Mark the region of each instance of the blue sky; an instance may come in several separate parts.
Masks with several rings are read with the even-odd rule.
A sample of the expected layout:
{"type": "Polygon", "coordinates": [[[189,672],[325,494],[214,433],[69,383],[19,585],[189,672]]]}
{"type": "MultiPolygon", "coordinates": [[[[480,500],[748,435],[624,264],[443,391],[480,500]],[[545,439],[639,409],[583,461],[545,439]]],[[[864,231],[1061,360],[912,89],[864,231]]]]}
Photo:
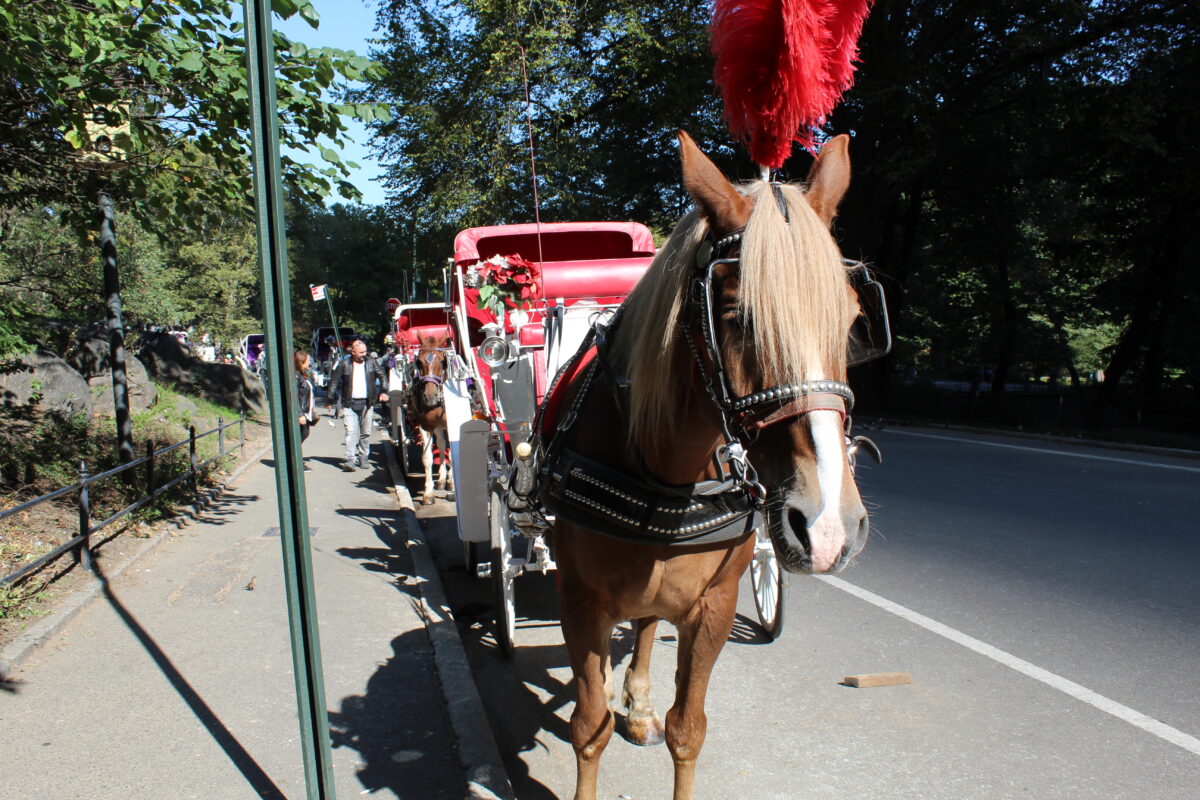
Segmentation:
{"type": "MultiPolygon", "coordinates": [[[[367,0],[311,0],[320,17],[320,28],[314,29],[297,14],[285,22],[275,18],[276,28],[292,39],[302,42],[311,47],[331,47],[354,51],[360,55],[368,55],[367,39],[373,35],[375,20],[375,3],[367,0]]],[[[349,122],[351,143],[340,149],[342,160],[356,162],[360,169],[352,173],[350,180],[363,192],[363,203],[378,204],[384,202],[384,191],[380,181],[383,168],[368,153],[369,132],[360,123],[349,122]]],[[[299,153],[294,151],[289,154],[300,161],[325,166],[317,152],[299,153]]],[[[330,204],[344,201],[336,193],[327,200],[330,204]]]]}

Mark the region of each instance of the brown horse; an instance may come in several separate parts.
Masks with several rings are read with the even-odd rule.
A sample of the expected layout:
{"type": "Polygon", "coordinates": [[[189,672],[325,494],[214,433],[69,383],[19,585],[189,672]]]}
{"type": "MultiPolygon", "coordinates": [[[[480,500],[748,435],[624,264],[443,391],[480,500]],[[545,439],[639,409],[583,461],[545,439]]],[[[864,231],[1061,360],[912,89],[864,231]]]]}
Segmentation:
{"type": "Polygon", "coordinates": [[[407,406],[411,417],[423,433],[422,461],[425,477],[425,482],[421,500],[424,505],[434,503],[433,448],[435,443],[442,454],[437,486],[448,491],[453,491],[453,476],[450,470],[446,415],[443,400],[443,384],[447,375],[450,340],[444,337],[421,336],[419,348],[412,362],[408,391],[407,406]]]}
{"type": "MultiPolygon", "coordinates": [[[[674,762],[674,800],[693,799],[696,763],[706,735],[705,697],[711,670],[731,631],[740,578],[754,554],[754,529],[762,510],[783,564],[793,571],[817,572],[840,569],[864,545],[869,525],[848,461],[844,423],[853,399],[846,384],[847,336],[858,311],[856,297],[828,226],[849,183],[848,137],[840,136],[825,144],[809,175],[807,189],[759,181],[737,188],[729,182],[685,133],[680,133],[684,185],[698,208],[683,219],[622,309],[623,319],[600,349],[602,366],[569,379],[566,404],[576,397],[568,429],[558,431],[566,449],[580,456],[576,497],[595,484],[617,485],[611,508],[593,499],[591,514],[611,514],[619,523],[584,526],[559,510],[553,541],[559,570],[562,628],[579,697],[569,725],[577,762],[576,800],[595,800],[599,760],[612,732],[610,642],[614,626],[625,620],[636,620],[636,644],[622,694],[628,738],[641,745],[666,741],[674,762]],[[619,502],[641,509],[654,502],[620,488],[620,474],[669,494],[696,486],[740,484],[756,509],[726,540],[662,544],[621,538],[619,502]],[[661,618],[676,625],[679,635],[675,698],[664,727],[650,702],[649,662],[656,624],[661,618]]],[[[549,473],[559,479],[572,468],[555,467],[555,443],[546,450],[549,473]]],[[[703,523],[678,529],[685,533],[712,525],[703,523]]]]}

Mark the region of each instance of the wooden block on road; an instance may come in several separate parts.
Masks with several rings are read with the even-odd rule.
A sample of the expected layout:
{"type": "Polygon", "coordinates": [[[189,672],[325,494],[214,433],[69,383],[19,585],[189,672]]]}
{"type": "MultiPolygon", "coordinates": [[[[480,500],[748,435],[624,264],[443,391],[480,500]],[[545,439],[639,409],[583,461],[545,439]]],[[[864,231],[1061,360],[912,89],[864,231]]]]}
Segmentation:
{"type": "Polygon", "coordinates": [[[896,685],[911,684],[912,680],[911,673],[905,671],[895,672],[874,673],[850,676],[846,676],[843,682],[844,685],[856,688],[865,688],[896,685]]]}

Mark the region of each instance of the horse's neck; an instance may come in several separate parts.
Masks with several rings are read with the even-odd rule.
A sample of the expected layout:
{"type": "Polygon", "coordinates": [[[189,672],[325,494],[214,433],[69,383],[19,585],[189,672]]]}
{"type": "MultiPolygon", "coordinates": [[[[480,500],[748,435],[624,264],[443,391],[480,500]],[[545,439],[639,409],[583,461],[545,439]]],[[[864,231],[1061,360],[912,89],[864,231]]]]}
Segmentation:
{"type": "MultiPolygon", "coordinates": [[[[615,399],[606,379],[601,379],[591,389],[580,413],[580,424],[576,424],[571,446],[579,452],[605,464],[635,474],[647,471],[659,482],[670,485],[685,485],[717,477],[711,456],[722,440],[720,432],[706,412],[706,399],[696,400],[696,393],[688,404],[683,424],[678,428],[679,434],[652,452],[638,453],[629,445],[627,421],[617,407],[615,399]]],[[[703,394],[703,388],[692,387],[692,391],[703,394]]]]}

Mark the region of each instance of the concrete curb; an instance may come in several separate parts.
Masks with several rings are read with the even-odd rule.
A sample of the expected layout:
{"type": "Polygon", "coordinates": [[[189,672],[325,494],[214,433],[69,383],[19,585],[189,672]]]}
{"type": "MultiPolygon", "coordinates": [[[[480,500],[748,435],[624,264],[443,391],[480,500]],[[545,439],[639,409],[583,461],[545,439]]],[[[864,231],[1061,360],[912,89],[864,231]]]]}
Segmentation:
{"type": "Polygon", "coordinates": [[[924,421],[893,419],[884,417],[864,417],[860,420],[864,429],[872,429],[875,425],[895,428],[912,427],[1043,441],[1165,456],[1188,459],[1200,459],[1200,451],[1194,450],[1100,440],[981,427],[924,421]]]}
{"type": "Polygon", "coordinates": [[[515,796],[489,725],[452,613],[446,601],[442,584],[401,472],[392,442],[385,442],[384,446],[397,504],[404,516],[408,535],[408,549],[419,580],[420,594],[419,611],[424,619],[432,645],[434,661],[452,729],[457,742],[457,751],[468,785],[468,797],[472,800],[514,800],[515,796]]]}
{"type": "MultiPolygon", "coordinates": [[[[99,578],[92,578],[86,585],[68,595],[55,610],[20,634],[0,652],[0,680],[4,680],[29,659],[40,647],[61,630],[102,592],[104,583],[99,578]]],[[[229,476],[216,485],[204,500],[188,505],[193,519],[202,507],[222,494],[251,466],[258,463],[273,447],[269,442],[253,456],[242,464],[229,476]]],[[[170,532],[164,529],[145,541],[137,551],[123,562],[114,566],[105,576],[109,582],[117,580],[144,557],[155,550],[170,532]]],[[[185,525],[176,523],[177,530],[185,525]]]]}

